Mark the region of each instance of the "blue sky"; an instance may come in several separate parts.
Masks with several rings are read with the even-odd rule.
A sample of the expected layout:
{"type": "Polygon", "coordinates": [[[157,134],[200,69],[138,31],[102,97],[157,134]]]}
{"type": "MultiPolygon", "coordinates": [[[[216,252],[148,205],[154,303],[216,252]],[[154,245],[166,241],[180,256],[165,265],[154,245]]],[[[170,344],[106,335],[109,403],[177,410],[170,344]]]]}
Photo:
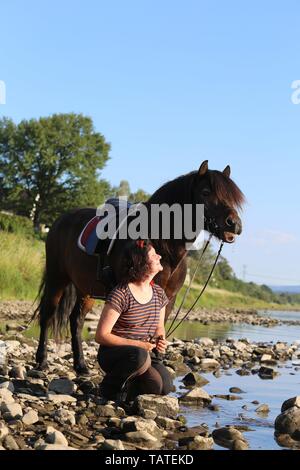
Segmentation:
{"type": "Polygon", "coordinates": [[[300,180],[299,136],[300,106],[292,103],[292,81],[300,79],[300,4],[296,1],[267,1],[261,2],[176,0],[152,1],[50,0],[13,0],[0,6],[0,79],[6,83],[6,105],[0,105],[0,116],[8,116],[19,122],[23,118],[44,116],[59,112],[81,112],[92,117],[96,128],[112,144],[111,159],[101,175],[115,185],[127,178],[133,191],[141,187],[150,193],[166,181],[197,168],[207,158],[212,169],[222,169],[229,163],[232,168],[232,176],[245,193],[248,201],[243,214],[244,233],[234,246],[225,246],[224,253],[240,277],[246,265],[246,279],[271,284],[300,284],[300,216],[299,212],[300,180]]]}

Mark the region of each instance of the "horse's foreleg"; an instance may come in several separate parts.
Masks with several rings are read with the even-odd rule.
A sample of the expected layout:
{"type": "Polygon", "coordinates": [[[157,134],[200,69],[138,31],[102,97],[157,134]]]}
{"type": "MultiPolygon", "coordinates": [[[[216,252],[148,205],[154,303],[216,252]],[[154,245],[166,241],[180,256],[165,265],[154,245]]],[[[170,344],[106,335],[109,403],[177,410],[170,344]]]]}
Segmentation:
{"type": "Polygon", "coordinates": [[[87,297],[78,297],[76,303],[70,316],[71,339],[74,362],[74,368],[77,374],[82,375],[89,375],[89,370],[85,362],[84,357],[82,346],[82,331],[85,317],[87,313],[92,307],[94,303],[94,300],[87,297]]]}

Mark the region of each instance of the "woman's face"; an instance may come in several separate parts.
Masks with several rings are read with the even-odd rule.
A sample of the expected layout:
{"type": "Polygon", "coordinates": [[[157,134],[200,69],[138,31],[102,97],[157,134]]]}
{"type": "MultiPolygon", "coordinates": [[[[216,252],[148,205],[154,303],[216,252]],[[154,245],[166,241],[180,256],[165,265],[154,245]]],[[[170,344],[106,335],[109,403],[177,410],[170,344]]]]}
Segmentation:
{"type": "Polygon", "coordinates": [[[161,258],[162,257],[158,254],[156,252],[153,246],[150,246],[148,253],[149,271],[150,274],[153,275],[163,270],[163,268],[160,262],[161,258]]]}

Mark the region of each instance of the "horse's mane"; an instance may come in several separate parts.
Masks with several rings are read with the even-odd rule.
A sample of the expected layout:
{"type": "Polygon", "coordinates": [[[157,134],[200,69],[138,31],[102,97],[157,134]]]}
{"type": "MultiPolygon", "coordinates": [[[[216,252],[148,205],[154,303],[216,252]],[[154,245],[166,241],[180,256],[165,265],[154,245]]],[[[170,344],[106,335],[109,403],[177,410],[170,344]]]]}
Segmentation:
{"type": "MultiPolygon", "coordinates": [[[[172,203],[176,202],[183,203],[191,203],[191,188],[194,182],[198,172],[196,170],[189,173],[178,177],[173,180],[169,181],[164,184],[154,192],[147,202],[150,203],[159,203],[163,202],[172,203]],[[180,195],[181,200],[177,200],[179,195],[180,195]]],[[[222,172],[215,170],[208,170],[208,176],[216,201],[230,207],[240,210],[245,202],[245,196],[233,180],[225,176],[222,172]]]]}

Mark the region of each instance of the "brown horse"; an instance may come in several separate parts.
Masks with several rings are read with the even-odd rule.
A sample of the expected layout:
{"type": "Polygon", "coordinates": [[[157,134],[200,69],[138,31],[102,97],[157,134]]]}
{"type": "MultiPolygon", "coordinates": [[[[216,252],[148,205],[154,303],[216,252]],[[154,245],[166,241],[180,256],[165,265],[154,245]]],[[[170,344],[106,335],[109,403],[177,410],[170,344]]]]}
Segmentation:
{"type": "MultiPolygon", "coordinates": [[[[89,220],[95,216],[96,208],[84,208],[68,212],[56,220],[49,232],[46,243],[46,266],[43,280],[40,289],[41,299],[36,313],[39,317],[40,327],[40,336],[36,359],[39,368],[45,368],[47,364],[47,337],[49,326],[57,331],[70,320],[71,337],[75,371],[79,374],[87,374],[88,370],[83,356],[81,335],[85,317],[94,305],[93,296],[105,297],[105,286],[96,279],[97,258],[86,254],[78,248],[77,242],[79,235],[89,220]]],[[[153,204],[192,204],[192,208],[199,204],[204,204],[204,228],[219,239],[231,244],[236,236],[242,232],[242,225],[238,212],[244,201],[243,193],[230,178],[230,169],[228,165],[223,172],[208,170],[208,162],[204,161],[198,170],[179,177],[165,184],[154,193],[146,203],[148,208],[153,204]]],[[[170,300],[166,310],[166,320],[175,304],[176,295],[184,282],[186,274],[186,239],[176,239],[172,235],[170,239],[157,239],[152,241],[156,250],[162,257],[163,271],[156,276],[155,282],[162,286],[170,300]]],[[[113,269],[117,282],[120,263],[126,240],[116,240],[108,262],[113,269]]]]}

